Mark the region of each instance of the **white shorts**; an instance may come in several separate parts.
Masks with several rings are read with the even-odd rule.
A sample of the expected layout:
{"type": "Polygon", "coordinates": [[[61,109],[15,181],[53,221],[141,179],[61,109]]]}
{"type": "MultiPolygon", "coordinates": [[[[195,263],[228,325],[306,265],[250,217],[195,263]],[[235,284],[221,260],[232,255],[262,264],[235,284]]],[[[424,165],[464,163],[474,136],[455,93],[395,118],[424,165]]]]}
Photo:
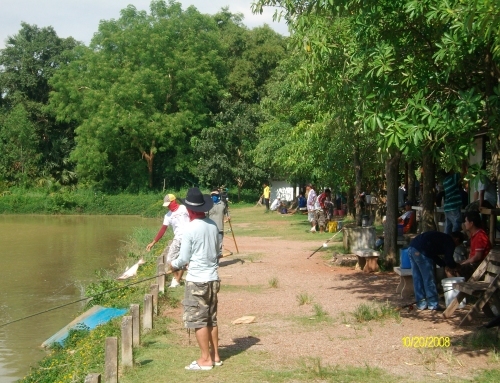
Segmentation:
{"type": "Polygon", "coordinates": [[[315,211],[308,211],[308,221],[311,222],[315,221],[315,211]]]}

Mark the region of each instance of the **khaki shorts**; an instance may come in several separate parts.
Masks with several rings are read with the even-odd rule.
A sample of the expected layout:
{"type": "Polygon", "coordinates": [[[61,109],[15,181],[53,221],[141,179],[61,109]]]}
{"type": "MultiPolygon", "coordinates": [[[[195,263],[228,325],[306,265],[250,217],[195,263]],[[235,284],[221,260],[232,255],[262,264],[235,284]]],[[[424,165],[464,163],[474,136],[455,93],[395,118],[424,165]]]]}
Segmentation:
{"type": "Polygon", "coordinates": [[[179,257],[180,250],[181,244],[181,240],[177,238],[174,238],[168,248],[167,259],[167,263],[170,264],[171,262],[179,257]]]}
{"type": "Polygon", "coordinates": [[[209,282],[186,282],[184,299],[182,303],[184,307],[183,321],[186,328],[190,328],[217,327],[217,306],[218,302],[217,295],[220,289],[220,281],[211,281],[209,282]]]}

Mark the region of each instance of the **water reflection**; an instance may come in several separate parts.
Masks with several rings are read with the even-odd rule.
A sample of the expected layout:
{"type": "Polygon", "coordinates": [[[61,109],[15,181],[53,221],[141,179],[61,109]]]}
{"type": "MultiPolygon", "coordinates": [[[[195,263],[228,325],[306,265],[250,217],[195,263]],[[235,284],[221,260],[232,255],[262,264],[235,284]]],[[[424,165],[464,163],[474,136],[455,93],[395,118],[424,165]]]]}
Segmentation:
{"type": "MultiPolygon", "coordinates": [[[[0,324],[23,317],[76,300],[83,296],[84,286],[96,278],[94,271],[103,268],[112,268],[124,240],[133,232],[133,228],[143,226],[156,228],[159,221],[126,216],[20,216],[0,215],[0,324]]],[[[0,383],[14,382],[28,372],[30,366],[45,354],[39,347],[42,342],[74,318],[84,303],[78,303],[0,328],[0,383]]]]}

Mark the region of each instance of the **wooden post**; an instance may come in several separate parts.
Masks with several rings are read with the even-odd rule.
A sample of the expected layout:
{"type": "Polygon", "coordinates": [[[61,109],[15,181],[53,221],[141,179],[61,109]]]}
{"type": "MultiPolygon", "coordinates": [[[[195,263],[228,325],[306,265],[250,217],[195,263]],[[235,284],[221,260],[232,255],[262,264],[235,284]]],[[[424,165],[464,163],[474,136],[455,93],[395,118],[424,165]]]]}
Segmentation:
{"type": "Polygon", "coordinates": [[[131,304],[130,308],[132,319],[132,343],[133,347],[136,347],[140,345],[140,309],[139,304],[131,304]]]}
{"type": "Polygon", "coordinates": [[[143,325],[143,330],[150,330],[154,327],[152,327],[153,323],[153,296],[150,294],[145,294],[144,303],[143,325]]]}
{"type": "Polygon", "coordinates": [[[101,374],[95,373],[89,373],[85,378],[84,383],[101,383],[101,374]]]}
{"type": "Polygon", "coordinates": [[[118,342],[117,337],[107,337],[105,341],[105,375],[104,377],[105,383],[118,383],[118,342]]]}
{"type": "Polygon", "coordinates": [[[153,297],[153,313],[157,315],[158,315],[158,300],[159,288],[158,284],[152,284],[150,287],[150,292],[153,297]]]}
{"type": "Polygon", "coordinates": [[[133,340],[132,342],[133,335],[132,316],[125,316],[122,318],[121,331],[121,365],[124,367],[133,367],[133,354],[132,350],[133,340]]]}
{"type": "Polygon", "coordinates": [[[163,263],[159,263],[157,266],[157,283],[159,287],[159,292],[164,293],[165,289],[165,264],[163,263]]]}

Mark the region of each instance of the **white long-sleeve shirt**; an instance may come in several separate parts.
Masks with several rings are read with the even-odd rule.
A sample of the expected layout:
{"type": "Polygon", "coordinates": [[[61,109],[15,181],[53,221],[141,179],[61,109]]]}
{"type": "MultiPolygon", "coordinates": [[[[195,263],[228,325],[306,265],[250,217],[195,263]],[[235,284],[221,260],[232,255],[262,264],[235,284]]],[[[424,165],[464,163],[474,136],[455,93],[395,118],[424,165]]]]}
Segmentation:
{"type": "Polygon", "coordinates": [[[176,260],[172,261],[172,268],[179,269],[189,263],[188,274],[187,272],[186,281],[193,282],[206,282],[219,280],[218,273],[218,256],[220,248],[218,233],[219,231],[215,222],[207,217],[203,219],[195,219],[186,225],[183,235],[179,256],[176,260]]]}

